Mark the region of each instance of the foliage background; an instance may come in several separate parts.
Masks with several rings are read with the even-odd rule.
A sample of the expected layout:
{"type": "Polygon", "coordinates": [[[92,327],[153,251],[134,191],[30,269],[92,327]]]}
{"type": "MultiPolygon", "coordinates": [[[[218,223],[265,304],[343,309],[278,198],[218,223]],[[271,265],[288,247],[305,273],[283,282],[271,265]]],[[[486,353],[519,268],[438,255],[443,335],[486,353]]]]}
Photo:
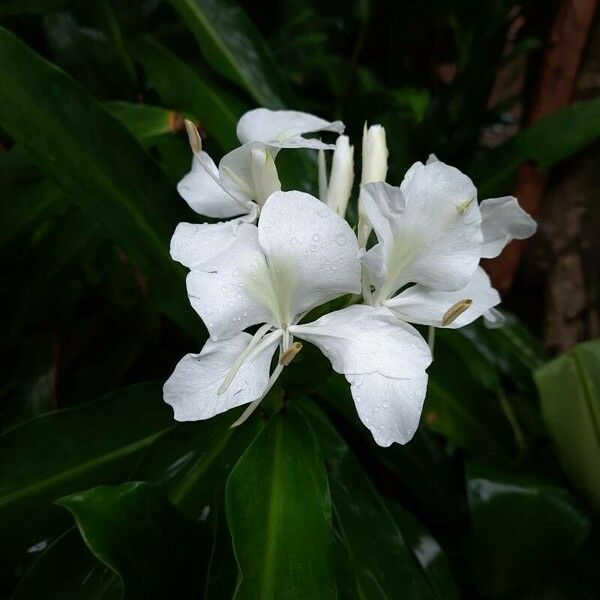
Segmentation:
{"type": "MultiPolygon", "coordinates": [[[[583,40],[585,49],[573,104],[538,120],[532,117],[546,90],[539,87],[551,32],[567,2],[443,0],[413,2],[276,0],[257,3],[228,0],[5,0],[0,6],[0,151],[2,357],[0,464],[0,598],[166,598],[170,597],[251,598],[597,598],[600,594],[597,510],[600,505],[600,349],[592,341],[549,363],[549,357],[597,334],[597,170],[600,102],[597,98],[600,37],[597,19],[583,40]],[[521,186],[522,164],[533,160],[547,180],[539,234],[528,248],[515,277],[505,256],[490,266],[514,315],[505,329],[489,331],[479,325],[439,333],[422,425],[406,447],[377,448],[357,419],[345,381],[333,375],[320,355],[306,347],[285,376],[285,407],[276,395],[250,423],[231,433],[231,414],[203,423],[175,425],[161,398],[161,385],[183,353],[198,351],[207,334],[187,304],[183,270],[169,259],[168,242],[177,221],[196,219],[175,192],[175,184],[189,167],[190,154],[182,127],[183,115],[199,123],[207,150],[216,159],[236,145],[235,122],[244,111],[257,105],[293,108],[343,120],[356,146],[365,120],[386,125],[390,150],[389,182],[398,182],[409,165],[432,152],[469,173],[484,198],[520,190],[535,210],[536,195],[521,186]]],[[[315,190],[314,156],[282,153],[278,162],[285,188],[315,190]]]]}

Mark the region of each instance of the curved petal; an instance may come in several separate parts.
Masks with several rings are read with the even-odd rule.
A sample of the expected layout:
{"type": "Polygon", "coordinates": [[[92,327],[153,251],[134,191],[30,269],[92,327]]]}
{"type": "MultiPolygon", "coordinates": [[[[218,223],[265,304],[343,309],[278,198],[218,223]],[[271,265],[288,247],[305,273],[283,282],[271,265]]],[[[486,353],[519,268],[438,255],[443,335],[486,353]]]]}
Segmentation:
{"type": "Polygon", "coordinates": [[[520,206],[516,198],[510,196],[485,200],[480,203],[482,219],[483,242],[482,253],[482,258],[493,258],[499,255],[505,246],[513,239],[525,239],[531,237],[537,229],[537,223],[520,206]]]}
{"type": "Polygon", "coordinates": [[[376,308],[364,305],[354,305],[325,315],[313,323],[292,326],[288,329],[293,335],[310,342],[319,347],[331,362],[335,371],[346,375],[376,373],[398,378],[411,378],[423,376],[432,359],[429,347],[414,327],[400,320],[390,311],[383,307],[376,308]]]}
{"type": "Polygon", "coordinates": [[[298,111],[280,110],[275,111],[263,108],[259,108],[247,112],[240,119],[237,126],[237,134],[241,143],[256,142],[263,142],[275,147],[286,148],[333,148],[333,145],[323,144],[317,140],[308,140],[301,137],[304,133],[312,133],[322,131],[332,131],[342,134],[345,126],[340,121],[330,122],[310,114],[298,111]]]}
{"type": "MultiPolygon", "coordinates": [[[[427,165],[418,162],[409,169],[399,191],[382,184],[368,184],[362,189],[367,189],[376,207],[369,216],[377,225],[375,229],[383,248],[385,260],[385,282],[379,291],[379,297],[382,302],[391,296],[399,289],[409,283],[418,283],[434,289],[450,291],[464,287],[470,280],[479,262],[482,239],[480,211],[476,201],[476,190],[470,179],[456,169],[440,162],[434,162],[427,165]],[[387,215],[385,211],[385,203],[391,203],[387,215]],[[382,223],[387,219],[391,233],[387,230],[388,225],[382,223]]],[[[372,264],[367,257],[365,265],[372,264]]]]}
{"type": "Polygon", "coordinates": [[[256,225],[241,224],[236,239],[227,249],[189,273],[187,279],[187,288],[191,304],[202,318],[213,340],[225,339],[234,335],[253,325],[273,321],[272,312],[260,300],[253,291],[254,280],[267,269],[265,258],[258,241],[256,225]]]}
{"type": "Polygon", "coordinates": [[[447,292],[432,290],[420,285],[412,286],[386,302],[385,306],[396,313],[401,319],[412,323],[453,329],[466,326],[500,303],[501,299],[498,292],[491,285],[490,279],[482,268],[479,266],[469,284],[460,290],[452,292],[447,292]],[[460,301],[469,299],[473,303],[453,321],[445,327],[442,323],[443,317],[451,307],[460,301]]]}
{"type": "Polygon", "coordinates": [[[241,333],[229,339],[219,342],[209,339],[199,354],[189,354],[183,357],[163,387],[164,401],[174,409],[174,418],[178,421],[191,421],[207,419],[238,406],[251,402],[262,395],[267,388],[271,360],[279,341],[279,335],[270,334],[264,338],[245,360],[226,391],[219,396],[217,392],[232,365],[248,344],[252,338],[248,333],[241,333]]]}
{"type": "Polygon", "coordinates": [[[346,221],[317,199],[306,193],[292,191],[273,193],[262,208],[259,224],[259,240],[271,269],[281,274],[287,274],[291,314],[296,315],[346,293],[357,293],[361,290],[359,249],[355,235],[346,221]]]}
{"type": "Polygon", "coordinates": [[[177,186],[178,192],[196,213],[215,218],[225,218],[237,216],[249,212],[248,204],[243,197],[233,196],[219,183],[217,167],[206,152],[202,151],[194,155],[191,170],[181,180],[177,186]]]}
{"type": "Polygon", "coordinates": [[[361,375],[352,375],[347,377],[351,384],[351,390],[360,419],[370,430],[377,444],[384,447],[389,447],[393,442],[405,444],[411,440],[417,430],[426,394],[428,377],[426,375],[409,379],[399,379],[387,377],[379,373],[361,375]]]}

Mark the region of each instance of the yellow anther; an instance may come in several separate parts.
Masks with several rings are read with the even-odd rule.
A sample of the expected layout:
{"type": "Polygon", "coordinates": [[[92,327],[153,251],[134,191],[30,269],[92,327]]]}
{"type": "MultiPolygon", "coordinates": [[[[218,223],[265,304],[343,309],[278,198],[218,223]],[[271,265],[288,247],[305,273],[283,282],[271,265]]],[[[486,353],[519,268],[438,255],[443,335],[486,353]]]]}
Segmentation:
{"type": "Polygon", "coordinates": [[[295,357],[300,351],[302,348],[302,342],[294,342],[282,355],[279,361],[280,364],[284,366],[288,366],[295,357]]]}
{"type": "Polygon", "coordinates": [[[459,214],[463,214],[466,210],[471,204],[475,198],[474,196],[472,197],[467,199],[459,203],[456,207],[456,209],[459,214]]]}
{"type": "Polygon", "coordinates": [[[444,314],[442,318],[442,326],[448,326],[453,322],[472,305],[473,301],[470,299],[464,299],[460,300],[450,307],[444,314]]]}
{"type": "Polygon", "coordinates": [[[202,151],[202,143],[200,135],[195,125],[189,120],[185,119],[184,121],[190,145],[194,154],[196,154],[202,151]]]}

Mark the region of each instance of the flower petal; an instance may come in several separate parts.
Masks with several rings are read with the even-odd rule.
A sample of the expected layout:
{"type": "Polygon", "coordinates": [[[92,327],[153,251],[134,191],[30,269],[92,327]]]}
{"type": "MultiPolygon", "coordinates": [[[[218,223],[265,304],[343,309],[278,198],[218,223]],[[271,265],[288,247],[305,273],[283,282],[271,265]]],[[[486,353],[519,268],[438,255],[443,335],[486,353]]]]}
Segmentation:
{"type": "Polygon", "coordinates": [[[384,447],[389,447],[394,442],[405,444],[411,440],[417,430],[426,394],[428,375],[407,379],[398,379],[385,376],[377,373],[363,375],[352,375],[347,377],[351,384],[351,390],[360,419],[370,430],[377,444],[384,447]]]}
{"type": "Polygon", "coordinates": [[[390,311],[383,307],[376,308],[364,305],[354,305],[325,315],[314,322],[290,327],[289,331],[295,336],[313,343],[329,358],[335,371],[347,375],[356,374],[379,373],[387,376],[401,378],[411,378],[423,376],[432,359],[428,345],[414,327],[400,320],[390,311]]]}
{"type": "Polygon", "coordinates": [[[316,140],[310,140],[300,137],[306,133],[312,133],[320,131],[332,131],[342,134],[345,126],[340,121],[330,122],[310,114],[296,111],[281,110],[275,111],[263,108],[250,110],[242,116],[237,125],[237,135],[242,144],[259,141],[280,148],[333,148],[333,145],[324,144],[316,140]]]}
{"type": "Polygon", "coordinates": [[[291,314],[296,315],[346,293],[357,293],[361,290],[359,249],[356,237],[347,222],[310,194],[294,191],[273,193],[262,208],[259,224],[259,240],[272,270],[289,273],[289,284],[295,289],[289,289],[291,314]]]}
{"type": "MultiPolygon", "coordinates": [[[[384,300],[408,283],[419,283],[434,289],[447,290],[459,289],[468,283],[478,265],[482,240],[480,211],[476,201],[476,190],[470,179],[456,169],[440,162],[434,162],[427,165],[418,162],[410,168],[399,190],[394,190],[382,183],[374,183],[363,186],[363,190],[372,202],[366,197],[363,202],[363,208],[373,225],[379,240],[384,246],[386,277],[385,285],[380,294],[384,300]],[[386,212],[386,202],[389,206],[386,212]]],[[[368,257],[365,264],[370,265],[368,257]]]]}
{"type": "Polygon", "coordinates": [[[207,419],[238,406],[251,402],[263,394],[267,386],[271,360],[279,341],[280,335],[278,332],[265,337],[245,360],[226,391],[219,396],[217,392],[233,363],[244,350],[252,338],[248,333],[241,333],[227,340],[219,342],[209,339],[199,354],[187,354],[177,365],[174,371],[165,384],[163,389],[164,401],[174,408],[174,418],[178,421],[191,421],[207,419]]]}
{"type": "Polygon", "coordinates": [[[269,309],[251,292],[253,279],[267,269],[265,258],[258,241],[257,227],[249,224],[241,224],[236,239],[227,249],[189,273],[187,279],[187,288],[191,304],[202,318],[213,340],[225,339],[234,335],[253,325],[270,322],[273,318],[269,309]]]}
{"type": "Polygon", "coordinates": [[[248,202],[241,196],[233,196],[225,190],[219,182],[217,169],[213,161],[206,152],[202,151],[194,155],[191,169],[177,185],[178,192],[196,213],[215,218],[226,218],[241,215],[249,212],[248,202]]]}
{"type": "Polygon", "coordinates": [[[520,206],[516,198],[510,196],[485,200],[480,203],[482,218],[483,243],[482,252],[482,258],[493,258],[499,255],[505,246],[513,239],[525,239],[531,237],[537,229],[537,223],[520,206]]]}
{"type": "Polygon", "coordinates": [[[449,309],[459,301],[469,299],[473,303],[451,323],[444,327],[455,329],[467,325],[501,302],[499,294],[491,285],[490,279],[483,269],[479,266],[469,284],[460,290],[452,292],[448,292],[432,290],[420,285],[413,286],[405,290],[395,297],[387,301],[385,305],[403,320],[413,323],[438,327],[443,327],[442,322],[443,317],[449,309]]]}

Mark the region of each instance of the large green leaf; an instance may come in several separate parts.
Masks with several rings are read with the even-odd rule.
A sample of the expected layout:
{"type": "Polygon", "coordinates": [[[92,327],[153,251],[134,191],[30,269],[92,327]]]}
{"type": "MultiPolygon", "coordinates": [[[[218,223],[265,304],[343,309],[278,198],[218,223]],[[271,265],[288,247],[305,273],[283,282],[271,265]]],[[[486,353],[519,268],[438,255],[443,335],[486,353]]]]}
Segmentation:
{"type": "Polygon", "coordinates": [[[122,581],[125,600],[163,599],[170,597],[181,598],[198,596],[204,588],[204,582],[211,542],[206,532],[201,526],[185,519],[170,503],[163,488],[155,484],[143,482],[130,482],[115,486],[101,486],[62,498],[57,502],[72,513],[86,543],[99,560],[118,573],[122,581]]]}
{"type": "Polygon", "coordinates": [[[246,91],[261,105],[272,109],[284,107],[284,88],[277,64],[257,30],[239,5],[233,0],[169,0],[194,35],[207,61],[220,74],[237,84],[246,91]]]}
{"type": "Polygon", "coordinates": [[[37,417],[4,433],[0,438],[0,528],[3,532],[0,542],[0,556],[24,549],[49,535],[55,534],[66,521],[64,512],[51,504],[59,497],[102,483],[116,483],[127,479],[140,458],[140,454],[162,433],[173,426],[172,413],[162,400],[161,384],[149,383],[126,388],[93,403],[37,417]]]}
{"type": "Polygon", "coordinates": [[[508,181],[522,163],[528,160],[534,160],[541,169],[545,170],[574,154],[600,137],[600,99],[595,99],[576,103],[560,110],[536,122],[497,149],[488,152],[473,162],[467,171],[479,186],[479,192],[481,199],[500,192],[507,187],[508,181]]]}
{"type": "Polygon", "coordinates": [[[556,445],[558,453],[566,473],[573,482],[577,486],[585,493],[596,510],[600,510],[600,341],[595,340],[578,346],[566,354],[546,364],[536,371],[535,378],[540,394],[543,416],[549,431],[556,445]]]}
{"type": "Polygon", "coordinates": [[[505,474],[479,464],[468,464],[466,472],[467,488],[472,524],[472,540],[471,553],[474,579],[479,592],[484,597],[502,597],[511,595],[522,586],[532,583],[554,566],[575,554],[580,548],[589,532],[590,522],[568,490],[558,485],[528,477],[505,474]]]}
{"type": "Polygon", "coordinates": [[[337,597],[332,561],[331,507],[325,466],[315,437],[306,419],[294,408],[286,408],[275,414],[234,468],[229,478],[226,493],[227,518],[231,532],[236,556],[241,572],[241,581],[234,596],[238,600],[277,600],[281,598],[318,598],[324,600],[337,597]]]}
{"type": "Polygon", "coordinates": [[[237,121],[245,109],[244,104],[236,98],[220,89],[152,38],[146,37],[136,42],[132,48],[133,55],[142,65],[151,85],[165,104],[184,112],[201,122],[202,128],[212,135],[225,152],[239,145],[236,135],[237,121]]]}
{"type": "Polygon", "coordinates": [[[150,293],[160,310],[189,332],[201,337],[202,327],[190,308],[185,294],[183,270],[172,261],[168,252],[168,241],[177,222],[184,219],[183,203],[157,167],[129,132],[72,79],[45,61],[5,29],[0,29],[0,122],[15,140],[23,145],[39,165],[58,182],[90,217],[99,219],[146,277],[150,293]]]}
{"type": "Polygon", "coordinates": [[[426,584],[412,555],[406,546],[400,526],[389,509],[386,501],[376,490],[345,443],[322,412],[314,404],[302,402],[302,407],[317,435],[327,462],[335,522],[340,531],[342,541],[347,550],[355,580],[354,584],[359,598],[369,600],[396,598],[428,598],[433,597],[426,584]]]}
{"type": "Polygon", "coordinates": [[[122,587],[117,575],[107,567],[101,564],[86,546],[76,528],[74,528],[63,535],[50,545],[33,564],[20,582],[10,600],[38,600],[42,598],[53,598],[63,600],[122,600],[122,587]]]}

